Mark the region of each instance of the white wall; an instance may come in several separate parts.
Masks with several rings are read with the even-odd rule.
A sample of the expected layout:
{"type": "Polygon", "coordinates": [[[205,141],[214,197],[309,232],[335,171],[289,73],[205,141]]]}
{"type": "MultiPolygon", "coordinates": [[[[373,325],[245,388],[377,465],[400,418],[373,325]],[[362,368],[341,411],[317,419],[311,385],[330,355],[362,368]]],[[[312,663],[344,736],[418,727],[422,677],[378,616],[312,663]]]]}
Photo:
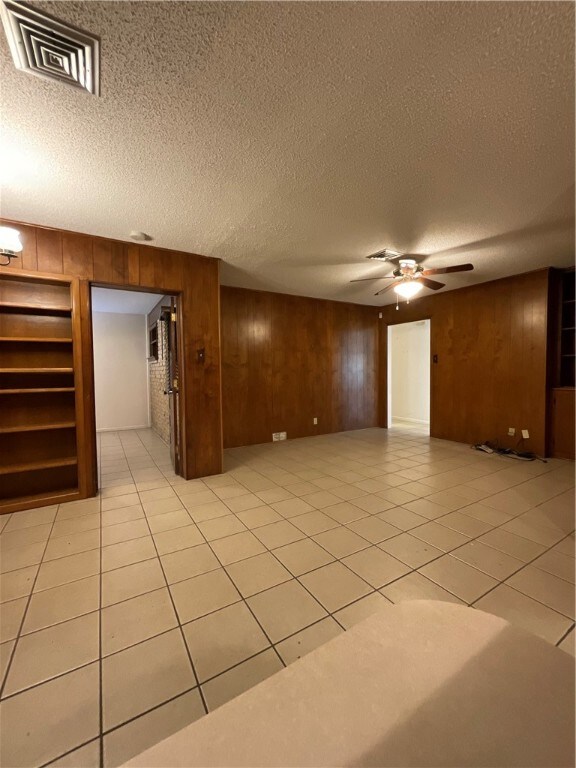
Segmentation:
{"type": "Polygon", "coordinates": [[[97,430],[112,430],[149,427],[148,369],[147,364],[147,328],[146,315],[100,312],[93,312],[93,332],[95,387],[96,425],[97,430]]]}
{"type": "Polygon", "coordinates": [[[430,320],[424,320],[415,322],[389,326],[388,343],[388,360],[389,382],[388,390],[389,418],[393,422],[398,419],[419,424],[429,424],[430,404],[430,320]]]}

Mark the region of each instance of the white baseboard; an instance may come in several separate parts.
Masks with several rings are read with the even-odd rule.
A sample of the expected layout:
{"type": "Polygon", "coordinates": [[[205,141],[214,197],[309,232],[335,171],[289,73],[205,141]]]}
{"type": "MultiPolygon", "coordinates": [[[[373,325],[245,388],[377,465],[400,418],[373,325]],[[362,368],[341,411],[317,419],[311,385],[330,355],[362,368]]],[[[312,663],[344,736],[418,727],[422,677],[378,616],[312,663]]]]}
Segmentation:
{"type": "Polygon", "coordinates": [[[392,423],[399,422],[404,422],[404,423],[420,425],[425,426],[429,426],[429,421],[404,417],[392,416],[392,423]]]}
{"type": "Polygon", "coordinates": [[[131,426],[121,427],[101,428],[97,428],[96,431],[97,433],[122,431],[141,430],[148,429],[152,426],[149,424],[144,425],[131,426]]]}

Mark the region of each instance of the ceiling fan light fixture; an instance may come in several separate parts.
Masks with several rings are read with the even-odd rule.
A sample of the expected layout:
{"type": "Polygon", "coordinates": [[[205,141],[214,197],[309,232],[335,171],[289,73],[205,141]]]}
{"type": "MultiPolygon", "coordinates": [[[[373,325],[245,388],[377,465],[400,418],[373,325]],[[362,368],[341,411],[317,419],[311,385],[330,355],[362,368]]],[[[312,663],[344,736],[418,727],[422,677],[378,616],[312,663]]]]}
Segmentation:
{"type": "Polygon", "coordinates": [[[422,284],[417,281],[413,280],[407,280],[400,282],[394,286],[394,291],[401,297],[409,300],[419,293],[423,288],[422,284]]]}

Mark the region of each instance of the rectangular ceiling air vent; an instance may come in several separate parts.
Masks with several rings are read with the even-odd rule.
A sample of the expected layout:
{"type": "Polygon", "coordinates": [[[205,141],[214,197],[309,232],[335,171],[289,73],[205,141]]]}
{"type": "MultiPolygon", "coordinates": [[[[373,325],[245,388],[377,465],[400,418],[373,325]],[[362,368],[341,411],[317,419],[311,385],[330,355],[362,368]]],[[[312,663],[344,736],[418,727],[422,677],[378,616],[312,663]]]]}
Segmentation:
{"type": "Polygon", "coordinates": [[[20,3],[9,0],[1,0],[0,5],[0,14],[15,65],[19,69],[44,78],[54,79],[85,90],[94,95],[99,95],[99,39],[94,36],[20,3]]]}
{"type": "Polygon", "coordinates": [[[401,253],[386,248],[377,252],[366,257],[367,259],[385,261],[391,261],[401,256],[401,253]]]}

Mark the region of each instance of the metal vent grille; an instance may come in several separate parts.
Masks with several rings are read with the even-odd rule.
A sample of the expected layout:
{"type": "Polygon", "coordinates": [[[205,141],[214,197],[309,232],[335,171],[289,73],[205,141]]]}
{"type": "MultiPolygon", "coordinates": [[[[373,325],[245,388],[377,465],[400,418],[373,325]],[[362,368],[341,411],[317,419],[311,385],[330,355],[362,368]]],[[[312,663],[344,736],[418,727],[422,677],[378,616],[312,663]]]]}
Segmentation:
{"type": "Polygon", "coordinates": [[[99,95],[99,39],[47,15],[19,3],[3,0],[0,4],[0,14],[15,65],[19,69],[44,78],[54,79],[85,90],[94,95],[99,95]]]}
{"type": "Polygon", "coordinates": [[[399,258],[402,254],[396,251],[389,249],[384,249],[366,257],[367,258],[372,260],[389,261],[399,258]]]}

